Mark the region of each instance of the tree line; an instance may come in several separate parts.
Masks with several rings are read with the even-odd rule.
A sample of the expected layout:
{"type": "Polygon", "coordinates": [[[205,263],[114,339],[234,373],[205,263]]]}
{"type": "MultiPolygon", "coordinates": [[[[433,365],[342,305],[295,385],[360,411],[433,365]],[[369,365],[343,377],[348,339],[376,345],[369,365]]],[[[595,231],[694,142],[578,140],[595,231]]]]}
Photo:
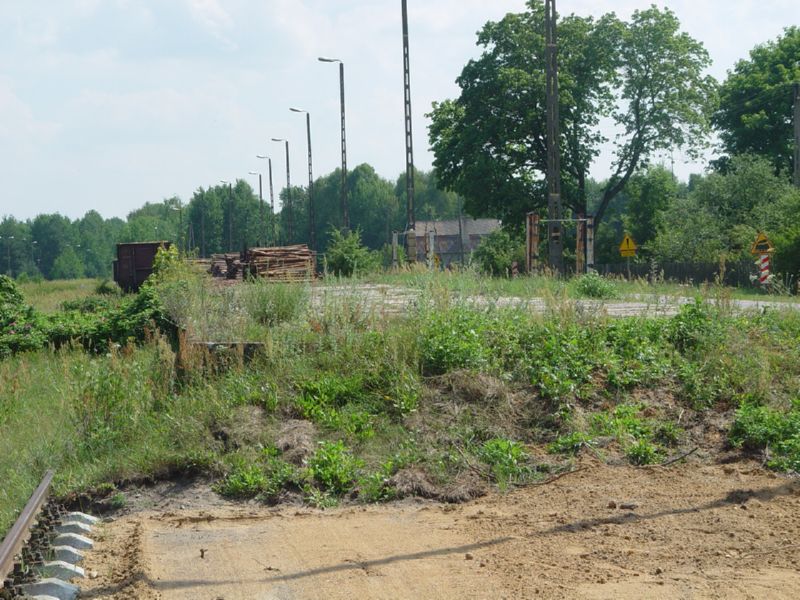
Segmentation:
{"type": "MultiPolygon", "coordinates": [[[[169,240],[188,252],[202,257],[261,244],[284,244],[309,243],[308,188],[298,186],[276,193],[276,214],[272,214],[267,186],[263,209],[256,189],[243,179],[229,185],[199,187],[188,201],[173,197],[145,205],[129,213],[126,219],[114,218],[105,219],[94,209],[75,221],[59,214],[42,214],[24,222],[7,215],[0,222],[0,273],[33,278],[60,279],[110,276],[116,243],[169,240]]],[[[361,164],[347,174],[351,227],[360,230],[363,242],[368,248],[379,249],[391,241],[392,232],[405,230],[406,185],[404,172],[394,183],[382,177],[369,164],[361,164]]],[[[340,209],[341,173],[339,169],[315,180],[313,191],[316,212],[317,248],[321,253],[328,247],[332,230],[341,228],[340,209]]],[[[456,219],[459,213],[459,199],[455,193],[440,190],[434,173],[415,171],[417,216],[418,220],[456,219]]]]}

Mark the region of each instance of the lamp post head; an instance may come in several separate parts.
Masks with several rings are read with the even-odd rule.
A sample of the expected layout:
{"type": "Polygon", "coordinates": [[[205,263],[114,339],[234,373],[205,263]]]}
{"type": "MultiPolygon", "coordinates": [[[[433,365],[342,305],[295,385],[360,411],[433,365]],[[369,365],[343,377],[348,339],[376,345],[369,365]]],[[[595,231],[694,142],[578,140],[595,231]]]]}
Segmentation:
{"type": "Polygon", "coordinates": [[[293,108],[288,109],[292,112],[299,113],[307,113],[309,112],[303,109],[295,108],[291,107],[293,108]]]}
{"type": "Polygon", "coordinates": [[[281,138],[271,138],[273,142],[283,142],[288,141],[288,140],[281,138]]]}
{"type": "Polygon", "coordinates": [[[271,158],[267,155],[256,155],[256,158],[261,159],[268,159],[271,158]]]}
{"type": "Polygon", "coordinates": [[[328,63],[342,63],[341,59],[326,57],[320,57],[317,59],[321,62],[328,63]]]}
{"type": "Polygon", "coordinates": [[[252,171],[247,172],[251,175],[259,175],[260,173],[253,171],[252,171]]]}

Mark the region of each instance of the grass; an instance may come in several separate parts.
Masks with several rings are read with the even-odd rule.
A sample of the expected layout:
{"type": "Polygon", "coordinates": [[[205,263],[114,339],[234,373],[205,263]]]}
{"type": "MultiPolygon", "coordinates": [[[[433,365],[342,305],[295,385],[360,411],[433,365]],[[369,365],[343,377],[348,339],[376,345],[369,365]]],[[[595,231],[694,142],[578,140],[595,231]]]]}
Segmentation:
{"type": "MultiPolygon", "coordinates": [[[[407,472],[422,473],[426,494],[446,498],[480,474],[484,484],[504,489],[542,477],[545,446],[566,463],[583,448],[638,464],[658,462],[687,442],[679,413],[738,410],[731,432],[731,444],[768,454],[773,468],[798,471],[797,389],[800,378],[800,315],[790,310],[738,315],[726,305],[701,302],[684,306],[676,317],[611,319],[555,309],[539,316],[524,309],[465,303],[460,294],[467,284],[500,290],[500,284],[462,275],[398,274],[421,290],[417,305],[405,315],[381,315],[363,301],[355,284],[342,294],[323,294],[311,304],[306,287],[249,285],[214,289],[197,274],[180,269],[161,280],[156,290],[171,320],[199,336],[233,340],[241,335],[262,344],[260,353],[247,365],[191,350],[179,353],[167,337],[151,333],[143,340],[94,354],[73,346],[18,354],[0,362],[0,531],[8,526],[47,468],[56,468],[55,494],[99,487],[118,494],[125,480],[203,472],[217,480],[215,489],[226,496],[274,502],[288,495],[325,508],[347,499],[368,502],[388,500],[408,492],[399,482],[407,472]],[[303,421],[308,440],[286,439],[286,424],[303,421]]],[[[541,286],[542,293],[566,294],[562,282],[525,280],[508,286],[541,286]]],[[[38,289],[39,298],[63,295],[38,289]]],[[[111,503],[122,504],[124,496],[112,496],[111,503]]]]}
{"type": "Polygon", "coordinates": [[[19,286],[27,301],[37,310],[48,313],[56,312],[64,302],[80,300],[94,295],[102,280],[88,279],[79,279],[75,280],[67,280],[32,282],[23,283],[19,286]]]}

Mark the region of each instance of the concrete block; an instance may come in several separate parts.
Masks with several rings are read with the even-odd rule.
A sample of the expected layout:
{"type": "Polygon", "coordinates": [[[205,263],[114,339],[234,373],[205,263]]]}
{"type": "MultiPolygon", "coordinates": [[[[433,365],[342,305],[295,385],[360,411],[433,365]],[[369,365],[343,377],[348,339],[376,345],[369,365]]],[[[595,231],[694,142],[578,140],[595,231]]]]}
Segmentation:
{"type": "Polygon", "coordinates": [[[61,600],[76,600],[79,594],[79,587],[65,582],[59,579],[44,579],[37,582],[21,586],[23,593],[29,596],[39,596],[52,597],[61,600]]]}
{"type": "Polygon", "coordinates": [[[91,549],[93,546],[93,541],[85,536],[70,533],[66,533],[57,536],[53,541],[53,546],[69,546],[76,549],[81,550],[91,549]]]}
{"type": "Polygon", "coordinates": [[[87,536],[91,534],[92,530],[92,527],[83,523],[76,521],[68,521],[70,522],[65,522],[55,528],[56,533],[61,534],[67,534],[69,533],[87,536]]]}
{"type": "Polygon", "coordinates": [[[69,546],[57,546],[53,548],[52,547],[54,560],[61,561],[73,564],[78,564],[82,562],[85,556],[81,551],[69,546]]]}
{"type": "Polygon", "coordinates": [[[63,561],[53,561],[37,567],[36,570],[41,577],[61,579],[67,581],[76,578],[80,579],[85,578],[85,573],[83,568],[63,561]]]}
{"type": "Polygon", "coordinates": [[[71,512],[66,515],[63,521],[72,522],[80,522],[90,526],[93,526],[99,523],[100,519],[97,517],[80,512],[71,512]]]}

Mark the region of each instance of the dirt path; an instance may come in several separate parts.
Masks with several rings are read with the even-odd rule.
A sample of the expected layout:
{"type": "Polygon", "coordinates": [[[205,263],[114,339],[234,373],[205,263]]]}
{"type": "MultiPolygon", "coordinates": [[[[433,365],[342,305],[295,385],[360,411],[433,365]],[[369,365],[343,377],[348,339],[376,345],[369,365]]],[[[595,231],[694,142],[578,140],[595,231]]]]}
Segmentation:
{"type": "Polygon", "coordinates": [[[83,598],[246,599],[440,598],[795,598],[800,584],[800,481],[778,477],[750,464],[635,469],[586,463],[583,469],[549,484],[456,506],[416,503],[370,507],[354,507],[324,512],[302,509],[220,508],[132,514],[105,525],[86,565],[98,575],[84,582],[83,598]]]}

